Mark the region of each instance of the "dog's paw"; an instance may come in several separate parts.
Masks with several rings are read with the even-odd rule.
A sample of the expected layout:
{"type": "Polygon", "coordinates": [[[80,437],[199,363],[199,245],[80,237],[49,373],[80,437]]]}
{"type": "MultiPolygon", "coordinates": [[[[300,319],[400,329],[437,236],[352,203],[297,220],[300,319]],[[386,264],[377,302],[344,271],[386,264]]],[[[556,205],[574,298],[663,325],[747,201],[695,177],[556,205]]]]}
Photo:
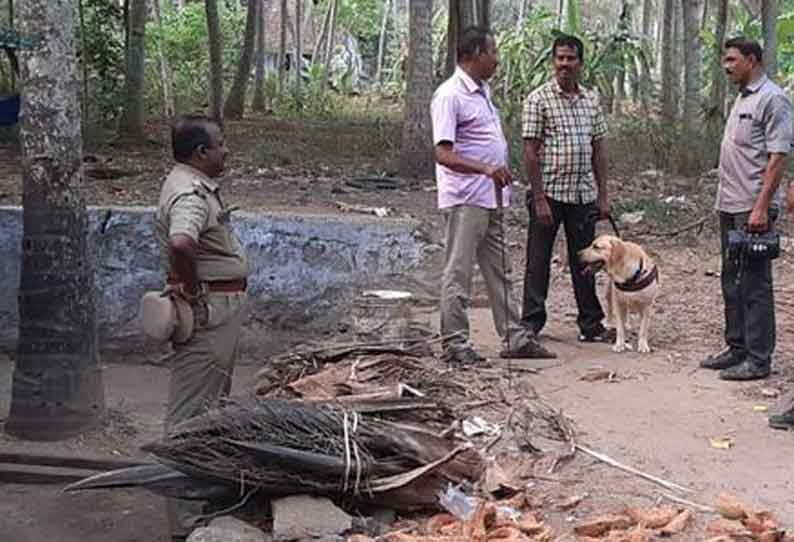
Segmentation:
{"type": "Polygon", "coordinates": [[[612,351],[616,353],[621,353],[625,351],[626,350],[626,346],[625,342],[616,342],[612,347],[612,351]]]}
{"type": "Polygon", "coordinates": [[[637,349],[639,353],[650,353],[651,349],[648,343],[646,342],[638,342],[638,344],[637,349]]]}

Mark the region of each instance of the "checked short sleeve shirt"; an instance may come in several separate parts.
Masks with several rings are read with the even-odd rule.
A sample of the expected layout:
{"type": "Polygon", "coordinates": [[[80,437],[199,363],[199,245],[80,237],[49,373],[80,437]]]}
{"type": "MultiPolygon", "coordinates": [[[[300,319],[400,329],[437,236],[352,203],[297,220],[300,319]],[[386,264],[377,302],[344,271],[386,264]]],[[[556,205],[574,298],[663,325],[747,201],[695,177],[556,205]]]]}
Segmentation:
{"type": "Polygon", "coordinates": [[[522,135],[524,139],[537,139],[541,141],[540,156],[542,180],[547,197],[560,202],[575,204],[591,203],[597,199],[598,192],[592,168],[593,141],[603,138],[607,132],[607,125],[596,94],[582,87],[576,96],[568,96],[563,92],[556,80],[552,79],[529,94],[524,103],[522,123],[522,135]]]}

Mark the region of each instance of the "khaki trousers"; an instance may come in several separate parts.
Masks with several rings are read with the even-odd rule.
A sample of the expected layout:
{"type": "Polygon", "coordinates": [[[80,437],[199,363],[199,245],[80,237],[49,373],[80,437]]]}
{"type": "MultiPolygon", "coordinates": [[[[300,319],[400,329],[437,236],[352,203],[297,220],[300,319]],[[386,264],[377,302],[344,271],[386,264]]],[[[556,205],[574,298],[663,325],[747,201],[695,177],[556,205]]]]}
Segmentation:
{"type": "Polygon", "coordinates": [[[478,264],[485,281],[497,333],[504,339],[508,333],[510,350],[521,348],[533,334],[520,325],[520,317],[512,286],[510,257],[508,253],[503,263],[502,250],[504,242],[499,222],[499,210],[465,205],[444,209],[446,232],[445,265],[442,278],[441,307],[441,336],[456,335],[445,342],[445,349],[452,351],[471,347],[469,340],[469,322],[467,312],[470,301],[474,264],[478,264]]]}
{"type": "MultiPolygon", "coordinates": [[[[206,323],[198,323],[193,336],[187,343],[174,345],[174,352],[165,360],[171,372],[165,428],[166,435],[180,422],[201,414],[217,405],[220,398],[230,393],[246,299],[245,292],[207,294],[208,318],[206,323]]],[[[177,499],[166,499],[171,536],[186,536],[192,529],[191,519],[202,513],[202,503],[177,499]]]]}

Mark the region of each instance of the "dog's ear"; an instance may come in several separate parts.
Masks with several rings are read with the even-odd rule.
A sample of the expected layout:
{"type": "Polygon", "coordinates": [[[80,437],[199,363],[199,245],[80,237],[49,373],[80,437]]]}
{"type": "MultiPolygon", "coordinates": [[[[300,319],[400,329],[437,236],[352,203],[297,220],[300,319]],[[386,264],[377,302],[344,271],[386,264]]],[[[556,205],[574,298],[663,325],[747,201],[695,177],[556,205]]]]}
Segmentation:
{"type": "Polygon", "coordinates": [[[615,267],[622,261],[625,256],[626,248],[622,241],[615,239],[610,244],[610,252],[607,264],[611,267],[615,267]]]}

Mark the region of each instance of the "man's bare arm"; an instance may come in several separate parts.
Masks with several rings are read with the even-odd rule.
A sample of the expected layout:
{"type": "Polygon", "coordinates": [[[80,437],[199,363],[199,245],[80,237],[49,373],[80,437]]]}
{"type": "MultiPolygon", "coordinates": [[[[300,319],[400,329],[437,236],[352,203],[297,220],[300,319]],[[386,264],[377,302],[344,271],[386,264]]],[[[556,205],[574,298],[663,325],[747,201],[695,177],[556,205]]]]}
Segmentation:
{"type": "Polygon", "coordinates": [[[170,237],[169,242],[169,255],[171,266],[177,280],[183,284],[187,294],[192,295],[197,295],[199,290],[199,283],[196,270],[196,254],[198,246],[196,242],[188,235],[177,233],[170,237]]]}
{"type": "Polygon", "coordinates": [[[525,165],[531,190],[533,197],[540,197],[544,195],[544,189],[541,171],[541,164],[539,154],[541,143],[540,139],[533,138],[524,140],[524,153],[525,165]]]}
{"type": "Polygon", "coordinates": [[[453,144],[449,142],[441,142],[435,146],[435,158],[438,163],[458,173],[472,173],[486,175],[492,178],[498,183],[504,185],[512,183],[512,176],[507,168],[499,166],[495,166],[478,161],[466,158],[455,152],[453,144]]]}

